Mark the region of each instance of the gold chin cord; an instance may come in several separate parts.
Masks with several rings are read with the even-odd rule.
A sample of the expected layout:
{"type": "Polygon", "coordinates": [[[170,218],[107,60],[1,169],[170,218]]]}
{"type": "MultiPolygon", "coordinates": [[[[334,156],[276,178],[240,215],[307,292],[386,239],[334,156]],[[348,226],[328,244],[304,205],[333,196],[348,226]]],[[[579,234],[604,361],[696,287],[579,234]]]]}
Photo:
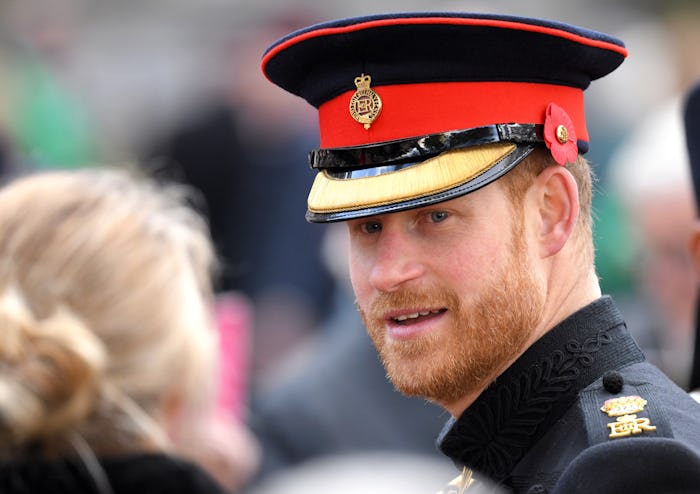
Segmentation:
{"type": "Polygon", "coordinates": [[[460,475],[451,481],[444,489],[440,490],[437,494],[460,494],[466,492],[471,485],[476,484],[476,480],[473,477],[473,473],[471,469],[464,467],[460,475]]]}

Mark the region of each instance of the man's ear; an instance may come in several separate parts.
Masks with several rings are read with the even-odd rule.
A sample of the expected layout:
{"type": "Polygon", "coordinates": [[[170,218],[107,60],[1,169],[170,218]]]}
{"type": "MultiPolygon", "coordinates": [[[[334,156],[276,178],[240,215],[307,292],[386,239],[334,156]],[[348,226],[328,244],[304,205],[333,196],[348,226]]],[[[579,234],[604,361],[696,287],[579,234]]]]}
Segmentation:
{"type": "Polygon", "coordinates": [[[700,278],[700,220],[696,220],[693,227],[689,241],[689,251],[695,272],[698,278],[700,278]]]}
{"type": "Polygon", "coordinates": [[[547,166],[536,178],[531,191],[534,195],[534,199],[537,209],[536,213],[538,222],[537,238],[539,243],[539,252],[542,258],[554,255],[562,249],[571,236],[578,219],[580,206],[577,183],[571,173],[564,166],[547,166]]]}

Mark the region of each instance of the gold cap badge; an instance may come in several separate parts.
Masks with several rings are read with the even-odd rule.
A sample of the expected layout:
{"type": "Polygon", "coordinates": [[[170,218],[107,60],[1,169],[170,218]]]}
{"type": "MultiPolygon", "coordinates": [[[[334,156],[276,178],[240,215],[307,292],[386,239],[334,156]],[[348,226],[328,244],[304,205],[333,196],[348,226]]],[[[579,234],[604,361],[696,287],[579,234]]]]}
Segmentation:
{"type": "Polygon", "coordinates": [[[382,107],[382,101],[378,94],[370,88],[371,80],[371,76],[362,74],[354,79],[357,90],[353,95],[349,104],[349,111],[354,120],[364,125],[364,129],[369,129],[370,125],[377,119],[382,107]]]}

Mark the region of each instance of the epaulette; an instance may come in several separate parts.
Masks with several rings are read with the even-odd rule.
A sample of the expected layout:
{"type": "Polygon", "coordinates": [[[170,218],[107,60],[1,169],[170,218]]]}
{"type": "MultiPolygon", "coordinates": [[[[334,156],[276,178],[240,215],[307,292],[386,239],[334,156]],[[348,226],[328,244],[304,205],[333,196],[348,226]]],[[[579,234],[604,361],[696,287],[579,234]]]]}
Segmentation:
{"type": "Polygon", "coordinates": [[[580,393],[579,402],[582,412],[589,446],[607,442],[636,437],[673,437],[671,428],[663,409],[663,405],[657,398],[654,385],[642,380],[635,380],[634,376],[625,376],[619,371],[610,371],[580,393]]]}

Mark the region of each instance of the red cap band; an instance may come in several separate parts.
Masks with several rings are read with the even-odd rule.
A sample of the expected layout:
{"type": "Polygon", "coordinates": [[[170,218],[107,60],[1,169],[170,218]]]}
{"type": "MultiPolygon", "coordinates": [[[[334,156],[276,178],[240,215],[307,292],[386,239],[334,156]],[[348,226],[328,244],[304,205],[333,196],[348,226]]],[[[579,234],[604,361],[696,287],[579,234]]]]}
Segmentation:
{"type": "Polygon", "coordinates": [[[585,119],[583,91],[578,88],[549,84],[510,82],[447,82],[375,86],[371,87],[382,100],[382,111],[368,129],[353,119],[349,110],[350,101],[355,91],[348,91],[319,106],[320,142],[322,148],[357,146],[436,133],[504,123],[521,123],[544,124],[546,107],[551,103],[555,103],[566,111],[573,121],[579,141],[588,141],[585,119]]]}

